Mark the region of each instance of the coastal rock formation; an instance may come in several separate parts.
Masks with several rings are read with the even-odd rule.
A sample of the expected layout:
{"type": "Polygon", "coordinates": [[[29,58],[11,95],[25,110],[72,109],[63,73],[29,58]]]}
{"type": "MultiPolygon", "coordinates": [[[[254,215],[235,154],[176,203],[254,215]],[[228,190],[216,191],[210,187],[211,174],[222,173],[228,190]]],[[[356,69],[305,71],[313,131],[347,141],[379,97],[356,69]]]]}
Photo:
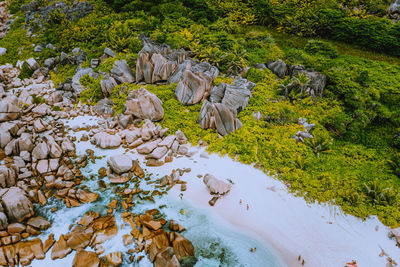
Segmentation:
{"type": "Polygon", "coordinates": [[[147,91],[145,88],[142,87],[137,90],[133,90],[127,98],[126,105],[126,114],[132,114],[137,118],[144,119],[148,119],[152,121],[157,121],[161,120],[164,116],[164,111],[161,100],[154,94],[147,91]]]}
{"type": "Polygon", "coordinates": [[[135,79],[134,75],[132,71],[124,59],[120,61],[115,61],[112,69],[111,70],[111,74],[114,79],[119,83],[131,83],[135,81],[135,79]]]}
{"type": "Polygon", "coordinates": [[[199,120],[200,126],[204,129],[215,129],[220,135],[224,136],[235,131],[236,130],[241,128],[241,122],[236,118],[231,109],[220,103],[212,103],[207,100],[205,100],[200,111],[200,115],[199,120]]]}
{"type": "Polygon", "coordinates": [[[17,119],[20,115],[20,110],[18,106],[18,99],[17,97],[12,95],[5,94],[1,96],[0,97],[0,122],[8,121],[17,119]]]}
{"type": "Polygon", "coordinates": [[[219,70],[215,67],[206,62],[202,62],[196,64],[189,69],[183,71],[182,75],[178,84],[175,90],[175,94],[178,100],[182,103],[186,105],[190,105],[198,103],[205,99],[209,94],[211,90],[213,80],[219,75],[219,70]]]}
{"type": "Polygon", "coordinates": [[[141,41],[143,46],[142,50],[138,54],[138,58],[136,68],[136,81],[138,82],[143,80],[147,83],[154,83],[162,81],[167,81],[174,72],[178,65],[184,61],[186,57],[186,53],[183,49],[179,50],[171,50],[169,46],[165,45],[160,45],[155,43],[149,38],[144,36],[140,36],[141,41]]]}
{"type": "Polygon", "coordinates": [[[112,170],[118,174],[123,174],[121,173],[127,172],[131,169],[133,165],[131,157],[130,156],[121,154],[122,155],[115,155],[110,157],[107,161],[112,170]]]}
{"type": "Polygon", "coordinates": [[[30,217],[34,215],[32,202],[26,196],[24,191],[17,187],[12,187],[8,189],[7,188],[5,193],[1,196],[1,202],[10,223],[17,222],[21,222],[30,217]]]}
{"type": "Polygon", "coordinates": [[[91,143],[95,144],[101,148],[115,148],[120,146],[122,140],[121,139],[119,135],[112,135],[105,132],[101,132],[96,134],[95,134],[91,140],[91,143]]]}
{"type": "Polygon", "coordinates": [[[203,179],[204,184],[205,183],[211,194],[223,195],[229,192],[232,186],[232,184],[222,181],[210,174],[206,174],[203,179]]]}

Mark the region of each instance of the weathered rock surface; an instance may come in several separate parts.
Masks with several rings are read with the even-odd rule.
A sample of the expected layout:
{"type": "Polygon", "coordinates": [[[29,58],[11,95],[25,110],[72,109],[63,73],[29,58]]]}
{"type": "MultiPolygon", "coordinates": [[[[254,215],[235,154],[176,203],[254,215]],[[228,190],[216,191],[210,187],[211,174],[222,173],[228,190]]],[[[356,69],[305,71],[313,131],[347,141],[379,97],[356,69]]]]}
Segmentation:
{"type": "Polygon", "coordinates": [[[12,95],[2,95],[4,96],[0,96],[0,122],[8,121],[17,119],[20,115],[20,110],[18,106],[18,98],[12,95]]]}
{"type": "Polygon", "coordinates": [[[175,90],[175,94],[178,100],[185,105],[189,105],[198,103],[207,97],[211,91],[213,79],[218,76],[219,72],[217,68],[213,66],[206,62],[201,62],[184,71],[177,86],[175,90]]]}
{"type": "Polygon", "coordinates": [[[110,157],[107,161],[108,165],[110,166],[112,170],[118,174],[124,173],[130,171],[128,170],[132,169],[133,165],[131,157],[127,155],[122,154],[120,155],[115,155],[110,157]]]}
{"type": "Polygon", "coordinates": [[[169,46],[165,45],[159,45],[153,42],[150,38],[143,36],[139,37],[142,41],[143,48],[138,54],[138,58],[136,68],[136,81],[138,82],[143,80],[147,83],[155,83],[161,81],[167,81],[176,69],[178,65],[184,61],[186,57],[186,53],[183,49],[179,50],[171,50],[169,46]]]}
{"type": "Polygon", "coordinates": [[[214,194],[223,195],[230,191],[230,190],[232,186],[231,184],[220,180],[210,174],[206,174],[203,179],[203,181],[209,189],[210,193],[214,194]]]}
{"type": "Polygon", "coordinates": [[[135,79],[134,75],[132,71],[124,59],[120,61],[115,61],[112,69],[111,72],[112,77],[118,82],[121,83],[131,83],[135,81],[135,79]]]}
{"type": "Polygon", "coordinates": [[[96,253],[94,252],[82,250],[78,250],[76,254],[73,261],[73,267],[98,267],[100,263],[100,260],[96,253]]]}
{"type": "Polygon", "coordinates": [[[107,74],[103,77],[103,78],[100,83],[102,92],[103,92],[103,95],[107,96],[111,94],[113,90],[117,85],[117,83],[113,77],[107,74]]]}
{"type": "Polygon", "coordinates": [[[288,68],[285,62],[279,59],[279,60],[273,62],[269,62],[267,65],[268,69],[269,69],[276,75],[280,78],[284,78],[285,75],[287,75],[288,69],[288,68]]]}
{"type": "Polygon", "coordinates": [[[127,98],[126,105],[126,111],[125,113],[134,115],[137,118],[144,119],[148,119],[153,121],[157,121],[161,120],[164,116],[164,111],[161,100],[154,94],[149,92],[144,88],[140,88],[139,90],[133,90],[127,98]]]}
{"type": "Polygon", "coordinates": [[[220,103],[212,103],[207,100],[205,100],[200,111],[200,116],[199,120],[200,126],[204,129],[214,129],[218,131],[218,133],[224,136],[235,131],[236,130],[241,128],[241,124],[239,120],[235,116],[231,110],[224,105],[220,103]]]}
{"type": "Polygon", "coordinates": [[[105,132],[101,132],[96,134],[95,134],[91,140],[91,142],[95,144],[101,148],[114,148],[119,147],[122,141],[119,135],[111,135],[105,132]]]}
{"type": "Polygon", "coordinates": [[[30,217],[34,214],[32,202],[29,200],[24,191],[17,187],[12,187],[6,190],[8,191],[1,197],[1,202],[10,223],[17,222],[21,222],[30,217]]]}

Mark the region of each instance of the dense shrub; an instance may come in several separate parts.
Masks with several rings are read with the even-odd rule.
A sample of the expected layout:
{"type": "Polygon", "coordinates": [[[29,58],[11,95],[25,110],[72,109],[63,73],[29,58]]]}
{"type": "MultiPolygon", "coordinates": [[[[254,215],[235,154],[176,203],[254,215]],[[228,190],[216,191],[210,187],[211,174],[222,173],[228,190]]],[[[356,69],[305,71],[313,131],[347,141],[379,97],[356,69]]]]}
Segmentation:
{"type": "Polygon", "coordinates": [[[334,58],[338,56],[339,55],[337,50],[329,43],[324,41],[316,40],[309,40],[304,49],[309,53],[314,54],[318,54],[332,58],[334,58]]]}

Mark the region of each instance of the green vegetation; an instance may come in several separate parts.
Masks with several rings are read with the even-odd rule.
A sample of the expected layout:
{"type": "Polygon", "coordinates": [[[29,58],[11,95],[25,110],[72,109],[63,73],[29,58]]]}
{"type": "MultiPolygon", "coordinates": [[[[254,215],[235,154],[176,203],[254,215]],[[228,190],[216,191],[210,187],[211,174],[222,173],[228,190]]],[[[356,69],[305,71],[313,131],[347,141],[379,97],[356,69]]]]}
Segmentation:
{"type": "Polygon", "coordinates": [[[30,78],[32,76],[33,72],[30,68],[26,62],[25,61],[22,65],[20,73],[18,76],[21,80],[28,78],[30,78]]]}
{"type": "MultiPolygon", "coordinates": [[[[201,139],[209,144],[208,150],[226,154],[244,163],[254,163],[265,171],[284,181],[292,192],[310,201],[327,202],[340,206],[345,212],[361,217],[376,215],[387,225],[396,226],[400,224],[400,159],[400,96],[398,82],[400,78],[400,59],[389,55],[400,56],[400,23],[394,24],[384,15],[390,1],[355,0],[351,1],[313,0],[236,0],[230,1],[186,0],[182,1],[168,0],[159,1],[89,0],[95,7],[92,14],[73,22],[56,12],[44,30],[38,30],[36,38],[26,38],[26,30],[21,28],[24,20],[18,19],[7,36],[0,41],[0,45],[8,49],[6,56],[0,58],[0,62],[13,62],[33,56],[33,44],[50,42],[65,53],[78,46],[88,54],[88,61],[82,64],[88,67],[90,59],[100,57],[105,47],[113,48],[117,53],[117,58],[108,58],[95,71],[110,72],[115,60],[125,59],[132,68],[141,46],[137,37],[144,32],[156,41],[192,51],[195,58],[216,65],[222,74],[214,80],[214,84],[233,82],[230,74],[238,74],[246,67],[250,67],[245,76],[257,84],[247,107],[238,116],[244,127],[234,133],[220,138],[215,131],[201,129],[198,122],[201,105],[183,106],[174,96],[175,85],[145,85],[147,89],[157,95],[163,102],[165,117],[160,123],[172,133],[180,128],[194,145],[201,139]],[[267,69],[263,70],[253,68],[255,63],[265,63],[282,58],[288,65],[299,64],[323,73],[327,76],[327,85],[323,98],[310,98],[305,92],[309,79],[304,75],[279,79],[267,69]],[[297,123],[300,117],[316,125],[311,134],[316,138],[297,143],[292,136],[305,128],[297,123]],[[255,120],[254,113],[261,114],[261,119],[255,120]]],[[[86,76],[80,80],[85,89],[79,97],[82,102],[94,104],[103,97],[99,80],[86,76]]],[[[109,98],[114,101],[116,113],[122,113],[125,100],[131,90],[138,90],[139,84],[123,84],[116,87],[109,98]]],[[[50,74],[56,86],[74,75],[77,66],[59,65],[50,74]]],[[[35,55],[43,60],[53,52],[47,51],[35,55]]],[[[10,8],[17,6],[23,2],[12,1],[10,8]]]]}

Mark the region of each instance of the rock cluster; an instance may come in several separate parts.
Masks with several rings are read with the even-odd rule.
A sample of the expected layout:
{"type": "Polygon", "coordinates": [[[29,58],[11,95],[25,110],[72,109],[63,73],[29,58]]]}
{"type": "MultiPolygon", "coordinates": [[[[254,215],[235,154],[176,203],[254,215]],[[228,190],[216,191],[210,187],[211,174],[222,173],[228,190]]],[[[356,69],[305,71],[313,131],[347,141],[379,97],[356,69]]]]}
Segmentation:
{"type": "Polygon", "coordinates": [[[198,63],[183,71],[178,84],[175,90],[175,94],[178,100],[182,103],[186,105],[190,105],[198,103],[205,99],[210,93],[212,87],[212,83],[214,79],[218,76],[219,72],[217,68],[213,66],[206,62],[198,63]]]}
{"type": "Polygon", "coordinates": [[[285,62],[281,60],[276,60],[278,61],[270,62],[266,65],[272,72],[280,78],[284,78],[287,74],[291,77],[295,77],[300,73],[304,74],[308,77],[309,81],[307,87],[305,91],[307,93],[313,97],[322,97],[324,90],[326,86],[327,79],[325,75],[319,72],[312,70],[307,70],[304,66],[300,65],[293,65],[288,67],[285,62]]]}
{"type": "Polygon", "coordinates": [[[255,86],[255,84],[244,79],[235,79],[232,85],[223,83],[223,82],[213,88],[210,95],[210,101],[206,100],[203,103],[200,113],[199,121],[200,125],[203,129],[215,129],[223,136],[233,132],[242,126],[241,122],[236,117],[238,113],[246,107],[251,96],[252,90],[255,86]]]}
{"type": "Polygon", "coordinates": [[[142,35],[143,36],[138,37],[141,39],[143,47],[141,51],[138,54],[138,58],[136,68],[136,81],[139,82],[143,80],[147,83],[154,83],[158,82],[167,81],[175,72],[179,64],[180,64],[186,59],[187,53],[183,49],[179,50],[171,50],[170,46],[164,45],[159,45],[155,43],[149,38],[142,35]]]}
{"type": "Polygon", "coordinates": [[[36,24],[42,27],[47,22],[51,19],[51,14],[56,11],[63,13],[67,19],[74,21],[80,18],[84,17],[92,12],[93,8],[90,3],[85,1],[77,2],[73,2],[71,6],[64,2],[59,1],[47,6],[39,8],[39,5],[37,1],[33,1],[20,7],[24,11],[26,11],[25,16],[25,20],[27,23],[36,24]]]}
{"type": "Polygon", "coordinates": [[[126,100],[126,110],[125,114],[132,114],[135,118],[144,119],[148,119],[152,121],[159,121],[163,119],[164,115],[164,111],[161,100],[154,94],[147,91],[145,88],[142,87],[138,90],[133,90],[129,95],[126,100]]]}

